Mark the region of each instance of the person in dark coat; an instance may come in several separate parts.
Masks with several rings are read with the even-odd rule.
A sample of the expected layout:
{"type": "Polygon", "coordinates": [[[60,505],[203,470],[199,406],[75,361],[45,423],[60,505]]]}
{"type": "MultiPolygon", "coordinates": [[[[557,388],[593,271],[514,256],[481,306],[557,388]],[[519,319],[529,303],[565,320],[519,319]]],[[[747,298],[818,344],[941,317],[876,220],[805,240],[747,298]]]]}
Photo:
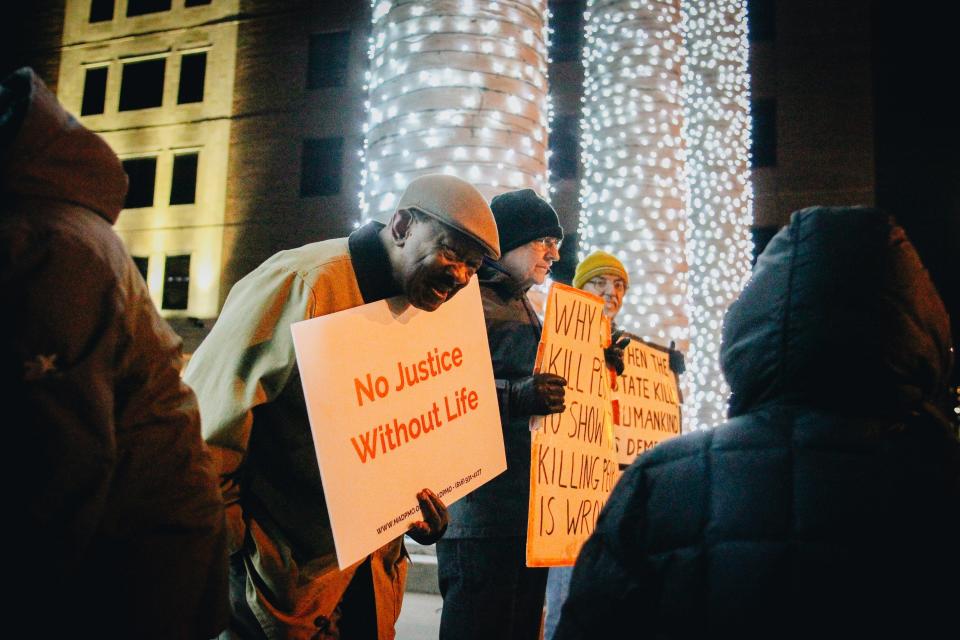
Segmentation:
{"type": "Polygon", "coordinates": [[[167,639],[210,638],[226,625],[228,615],[226,537],[224,512],[213,463],[202,441],[196,397],[180,379],[181,341],[157,313],[142,277],[112,227],[123,206],[128,183],[120,162],[105,141],[72,118],[33,71],[24,67],[0,82],[0,296],[5,306],[0,322],[0,347],[7,450],[21,463],[16,475],[5,484],[16,507],[7,511],[8,555],[5,578],[14,591],[5,601],[28,637],[162,638],[167,639]]]}
{"type": "Polygon", "coordinates": [[[531,453],[530,417],[564,411],[564,379],[558,375],[533,372],[542,326],[525,293],[532,285],[543,283],[559,256],[558,250],[563,234],[556,211],[530,188],[497,195],[490,203],[498,228],[502,257],[499,262],[487,261],[478,274],[504,438],[507,467],[505,472],[449,507],[451,521],[445,537],[437,543],[439,586],[444,600],[440,631],[441,639],[466,640],[471,638],[534,639],[539,637],[547,575],[547,569],[525,567],[531,453]]]}
{"type": "Polygon", "coordinates": [[[721,353],[723,370],[732,390],[728,421],[721,426],[670,440],[638,458],[620,480],[578,559],[556,639],[614,637],[628,629],[630,637],[955,637],[960,560],[960,446],[936,400],[945,388],[952,360],[948,319],[941,301],[902,228],[881,211],[861,208],[814,208],[797,212],[760,257],[751,280],[726,315],[721,353]]]}

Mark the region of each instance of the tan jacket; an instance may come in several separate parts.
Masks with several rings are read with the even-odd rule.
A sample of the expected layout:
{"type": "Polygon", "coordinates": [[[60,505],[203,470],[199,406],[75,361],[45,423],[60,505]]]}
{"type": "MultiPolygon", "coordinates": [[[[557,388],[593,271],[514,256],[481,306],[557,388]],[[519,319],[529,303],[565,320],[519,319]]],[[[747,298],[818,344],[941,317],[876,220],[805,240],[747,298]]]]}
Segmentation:
{"type": "MultiPolygon", "coordinates": [[[[290,324],[364,304],[346,238],[316,243],[278,253],[232,287],[217,324],[190,361],[184,379],[194,388],[200,401],[203,435],[218,461],[233,552],[242,553],[248,572],[247,601],[270,638],[311,638],[335,610],[358,565],[339,572],[290,331],[290,324]]],[[[402,537],[376,551],[371,558],[380,638],[394,638],[393,627],[400,610],[406,571],[402,537]]]]}

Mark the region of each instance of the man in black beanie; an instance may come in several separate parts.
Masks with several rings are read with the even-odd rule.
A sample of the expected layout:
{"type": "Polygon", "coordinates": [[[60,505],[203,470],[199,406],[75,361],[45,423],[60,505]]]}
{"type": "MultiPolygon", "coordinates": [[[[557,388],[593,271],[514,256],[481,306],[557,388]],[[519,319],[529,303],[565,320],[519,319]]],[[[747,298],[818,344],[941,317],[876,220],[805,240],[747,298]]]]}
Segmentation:
{"type": "Polygon", "coordinates": [[[487,261],[478,273],[492,362],[496,381],[508,470],[449,508],[450,523],[445,537],[437,545],[440,590],[444,599],[440,633],[441,639],[491,638],[536,640],[539,633],[548,570],[525,567],[525,552],[529,487],[531,438],[528,425],[531,415],[545,415],[564,411],[564,378],[553,374],[532,374],[541,333],[541,323],[525,294],[532,285],[543,283],[556,260],[563,233],[555,210],[530,188],[497,195],[490,205],[497,223],[502,256],[500,262],[487,261]]]}

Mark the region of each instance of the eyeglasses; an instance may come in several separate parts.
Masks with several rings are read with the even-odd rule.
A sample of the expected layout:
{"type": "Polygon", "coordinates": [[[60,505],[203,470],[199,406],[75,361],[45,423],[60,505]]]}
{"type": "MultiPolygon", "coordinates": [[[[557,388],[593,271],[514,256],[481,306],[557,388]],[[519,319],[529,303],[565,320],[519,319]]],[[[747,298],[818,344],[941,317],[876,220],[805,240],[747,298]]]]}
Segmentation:
{"type": "Polygon", "coordinates": [[[612,277],[598,276],[588,281],[590,285],[600,291],[605,291],[608,286],[612,286],[613,290],[618,293],[624,293],[626,290],[626,283],[619,277],[614,278],[612,277]]]}
{"type": "Polygon", "coordinates": [[[536,247],[543,250],[551,249],[559,251],[562,243],[561,239],[554,237],[543,237],[531,241],[530,243],[536,247]]]}

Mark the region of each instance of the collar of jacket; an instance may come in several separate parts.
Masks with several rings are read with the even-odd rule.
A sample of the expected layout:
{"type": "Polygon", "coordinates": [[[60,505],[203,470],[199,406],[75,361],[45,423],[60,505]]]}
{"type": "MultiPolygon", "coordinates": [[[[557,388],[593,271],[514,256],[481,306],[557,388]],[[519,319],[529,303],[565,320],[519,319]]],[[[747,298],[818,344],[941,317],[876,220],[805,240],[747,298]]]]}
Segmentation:
{"type": "Polygon", "coordinates": [[[484,258],[483,264],[478,272],[478,276],[480,284],[492,289],[505,299],[520,299],[525,296],[527,289],[522,288],[516,280],[512,278],[501,265],[494,261],[484,258]]]}
{"type": "Polygon", "coordinates": [[[379,232],[385,225],[372,221],[350,234],[348,241],[348,248],[361,295],[366,304],[402,294],[401,290],[394,280],[388,254],[379,237],[379,232]]]}

